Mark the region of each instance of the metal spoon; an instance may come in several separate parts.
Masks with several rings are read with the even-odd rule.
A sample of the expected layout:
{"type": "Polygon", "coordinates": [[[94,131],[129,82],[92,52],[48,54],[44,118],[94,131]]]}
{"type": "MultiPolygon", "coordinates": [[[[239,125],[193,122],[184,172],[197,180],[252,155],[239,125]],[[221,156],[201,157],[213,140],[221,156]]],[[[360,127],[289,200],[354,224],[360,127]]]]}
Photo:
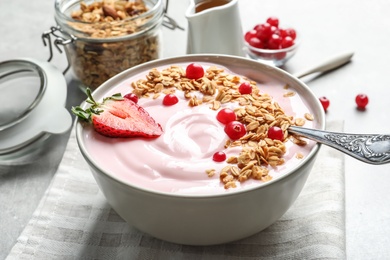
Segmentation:
{"type": "MultiPolygon", "coordinates": [[[[296,134],[334,148],[357,159],[367,163],[379,165],[380,164],[385,164],[390,162],[390,135],[370,134],[356,134],[333,132],[319,130],[293,126],[290,126],[288,130],[291,133],[296,134]]],[[[297,77],[300,78],[316,72],[325,72],[336,68],[350,61],[353,55],[353,52],[347,52],[333,57],[323,62],[316,66],[298,73],[293,74],[297,77]]]]}
{"type": "Polygon", "coordinates": [[[319,72],[326,72],[337,68],[349,62],[351,59],[354,53],[352,52],[344,52],[346,53],[341,53],[329,58],[329,59],[325,60],[319,64],[315,66],[297,73],[292,74],[298,78],[301,78],[310,74],[316,73],[319,72]]]}
{"type": "Polygon", "coordinates": [[[303,128],[303,127],[290,126],[287,130],[291,133],[299,135],[334,148],[357,159],[370,164],[385,164],[390,162],[390,135],[370,134],[355,134],[334,132],[303,128]]]}

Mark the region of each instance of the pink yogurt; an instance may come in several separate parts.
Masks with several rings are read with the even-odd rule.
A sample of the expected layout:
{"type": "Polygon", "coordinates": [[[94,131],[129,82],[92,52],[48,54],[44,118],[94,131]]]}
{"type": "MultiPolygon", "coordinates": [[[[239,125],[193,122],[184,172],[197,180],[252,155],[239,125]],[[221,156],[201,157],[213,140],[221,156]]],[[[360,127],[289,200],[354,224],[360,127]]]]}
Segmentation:
{"type": "MultiPolygon", "coordinates": [[[[166,193],[172,193],[186,195],[207,195],[228,193],[259,186],[264,182],[250,179],[242,183],[237,182],[237,188],[224,189],[219,178],[219,171],[226,166],[226,162],[213,162],[212,157],[216,151],[224,151],[228,157],[240,154],[241,148],[237,147],[225,149],[224,146],[228,138],[224,131],[224,125],[216,120],[217,111],[210,109],[208,104],[192,107],[188,107],[188,102],[181,91],[176,91],[175,95],[179,96],[179,103],[172,106],[162,106],[163,93],[158,99],[146,98],[141,98],[138,103],[162,126],[164,133],[159,137],[154,139],[140,138],[109,138],[101,135],[94,131],[92,127],[85,127],[83,139],[90,156],[102,169],[126,183],[145,189],[166,193]],[[207,177],[206,169],[214,169],[218,172],[212,177],[207,177]]],[[[292,97],[282,97],[287,91],[284,83],[268,79],[266,83],[258,83],[261,92],[270,94],[284,110],[287,115],[303,118],[305,113],[311,113],[298,94],[292,97]]],[[[270,168],[270,174],[274,179],[279,178],[293,168],[297,167],[303,160],[295,158],[298,152],[306,156],[316,143],[311,141],[305,146],[298,146],[289,141],[286,144],[285,164],[278,167],[270,168]]],[[[132,91],[130,83],[144,77],[149,71],[145,71],[126,80],[120,84],[111,88],[104,96],[109,96],[118,92],[124,95],[132,91]]],[[[306,121],[305,127],[313,127],[313,122],[306,121]]],[[[238,103],[230,103],[224,106],[236,107],[238,103]]],[[[202,63],[206,70],[210,64],[202,63]]],[[[175,64],[185,68],[187,64],[175,64]]],[[[224,68],[226,73],[233,74],[228,69],[224,68]]]]}

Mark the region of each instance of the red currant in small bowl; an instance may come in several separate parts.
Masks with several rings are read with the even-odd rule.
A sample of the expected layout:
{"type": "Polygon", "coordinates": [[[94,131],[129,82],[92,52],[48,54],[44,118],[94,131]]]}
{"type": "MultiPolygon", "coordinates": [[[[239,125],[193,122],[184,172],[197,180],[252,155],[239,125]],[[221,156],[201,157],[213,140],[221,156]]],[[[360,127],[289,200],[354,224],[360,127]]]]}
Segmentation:
{"type": "Polygon", "coordinates": [[[268,23],[263,23],[258,25],[254,28],[257,32],[255,37],[259,39],[264,42],[267,41],[272,34],[271,25],[268,23]]]}
{"type": "Polygon", "coordinates": [[[265,22],[257,24],[250,30],[245,33],[244,40],[247,54],[251,58],[271,65],[280,67],[295,54],[299,41],[298,33],[294,28],[288,27],[286,28],[281,26],[277,17],[269,17],[265,22]]]}
{"type": "Polygon", "coordinates": [[[297,33],[295,29],[291,28],[288,28],[281,31],[281,36],[284,37],[290,36],[293,40],[295,40],[297,36],[297,33]]]}
{"type": "Polygon", "coordinates": [[[278,27],[279,25],[279,19],[277,17],[271,16],[273,17],[269,17],[266,21],[268,23],[272,26],[278,27]]]}
{"type": "Polygon", "coordinates": [[[276,50],[281,49],[281,44],[284,39],[279,35],[277,34],[272,34],[270,38],[268,40],[268,48],[271,49],[276,50]]]}
{"type": "Polygon", "coordinates": [[[258,39],[256,38],[257,32],[255,29],[251,30],[246,32],[244,37],[245,41],[249,42],[250,39],[254,38],[258,39]]]}
{"type": "Polygon", "coordinates": [[[264,42],[258,38],[257,37],[253,37],[248,40],[249,45],[255,48],[262,49],[264,49],[266,46],[264,42]]]}
{"type": "Polygon", "coordinates": [[[294,45],[294,40],[289,36],[287,36],[283,38],[281,42],[281,45],[279,45],[283,48],[288,48],[294,45]]]}

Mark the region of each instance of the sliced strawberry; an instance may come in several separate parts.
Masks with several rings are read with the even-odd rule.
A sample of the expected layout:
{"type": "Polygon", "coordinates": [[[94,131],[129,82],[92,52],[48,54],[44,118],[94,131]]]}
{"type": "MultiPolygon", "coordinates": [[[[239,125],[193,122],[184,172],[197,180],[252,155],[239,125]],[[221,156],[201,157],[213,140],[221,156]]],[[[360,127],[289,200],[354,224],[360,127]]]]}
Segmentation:
{"type": "Polygon", "coordinates": [[[104,104],[104,111],[96,116],[96,114],[92,115],[92,122],[96,131],[106,136],[113,137],[131,137],[135,136],[156,137],[160,136],[163,132],[161,126],[155,122],[155,120],[141,107],[129,99],[125,99],[120,101],[107,100],[104,104]]]}
{"type": "Polygon", "coordinates": [[[137,136],[153,138],[160,136],[163,132],[162,127],[150,116],[146,110],[131,100],[122,98],[121,94],[116,94],[108,98],[105,98],[102,103],[97,103],[93,98],[89,89],[87,89],[87,94],[89,98],[87,102],[91,104],[91,107],[85,110],[79,107],[72,108],[72,112],[82,119],[91,122],[95,130],[101,134],[110,137],[133,137],[137,136]]]}

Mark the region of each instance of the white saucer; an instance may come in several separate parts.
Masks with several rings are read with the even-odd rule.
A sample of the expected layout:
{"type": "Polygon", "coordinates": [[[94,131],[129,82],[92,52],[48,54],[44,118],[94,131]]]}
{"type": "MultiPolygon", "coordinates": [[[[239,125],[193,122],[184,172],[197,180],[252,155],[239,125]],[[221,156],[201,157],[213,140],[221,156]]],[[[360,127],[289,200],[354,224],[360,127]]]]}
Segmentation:
{"type": "Polygon", "coordinates": [[[63,74],[54,66],[47,62],[43,62],[32,59],[18,59],[18,61],[24,61],[33,62],[43,70],[47,78],[47,87],[41,100],[37,106],[32,110],[28,116],[19,123],[7,129],[0,131],[0,154],[10,153],[22,148],[32,143],[48,134],[58,134],[66,132],[72,124],[72,119],[70,114],[64,106],[66,101],[67,91],[67,85],[63,74]]]}

